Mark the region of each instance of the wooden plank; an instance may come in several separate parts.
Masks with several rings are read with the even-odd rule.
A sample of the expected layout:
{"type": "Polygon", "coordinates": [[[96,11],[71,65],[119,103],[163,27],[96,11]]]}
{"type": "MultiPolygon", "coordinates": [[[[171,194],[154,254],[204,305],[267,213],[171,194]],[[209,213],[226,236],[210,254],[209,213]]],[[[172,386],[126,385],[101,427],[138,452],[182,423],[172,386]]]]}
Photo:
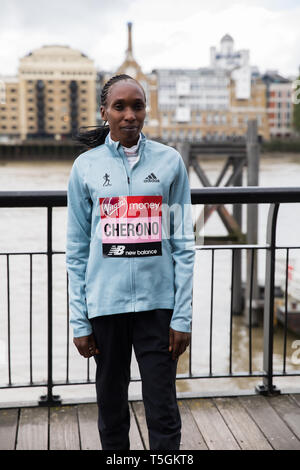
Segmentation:
{"type": "Polygon", "coordinates": [[[62,406],[60,407],[54,407],[50,408],[50,450],[79,450],[80,448],[79,434],[77,418],[77,406],[62,406]]]}
{"type": "Polygon", "coordinates": [[[199,399],[187,400],[186,403],[189,407],[199,429],[209,449],[214,450],[239,450],[240,448],[234,437],[230,431],[217,408],[211,399],[202,398],[204,399],[199,399]]]}
{"type": "Polygon", "coordinates": [[[48,446],[48,408],[44,407],[38,408],[21,408],[17,441],[16,450],[47,450],[48,446]]]}
{"type": "Polygon", "coordinates": [[[300,394],[291,394],[291,398],[298,404],[299,407],[300,405],[300,394]]]}
{"type": "Polygon", "coordinates": [[[130,450],[144,450],[144,446],[135,417],[132,406],[132,402],[129,406],[130,408],[130,430],[129,434],[130,444],[130,450]]]}
{"type": "Polygon", "coordinates": [[[98,428],[97,419],[98,421],[98,408],[97,404],[85,404],[81,405],[78,405],[78,417],[81,447],[82,450],[98,450],[102,449],[98,428]]]}
{"type": "Polygon", "coordinates": [[[235,437],[240,446],[244,450],[272,450],[272,448],[256,424],[248,414],[242,405],[241,405],[236,398],[216,398],[214,401],[227,425],[235,437]]]}
{"type": "Polygon", "coordinates": [[[185,401],[178,400],[178,404],[181,417],[182,424],[181,439],[180,449],[185,450],[209,450],[202,436],[191,412],[185,401]]]}
{"type": "Polygon", "coordinates": [[[142,401],[137,401],[139,402],[132,402],[132,405],[133,411],[137,420],[140,433],[145,449],[148,450],[150,449],[149,445],[149,441],[148,430],[146,421],[144,405],[142,401]]]}
{"type": "Polygon", "coordinates": [[[270,404],[275,410],[281,418],[285,421],[292,431],[297,437],[300,441],[300,407],[292,398],[287,395],[281,395],[273,397],[269,401],[270,404]]]}
{"type": "Polygon", "coordinates": [[[16,437],[18,421],[18,417],[19,409],[15,408],[16,409],[4,409],[0,410],[0,450],[14,450],[15,448],[16,437]]]}
{"type": "Polygon", "coordinates": [[[277,450],[287,450],[300,449],[300,442],[268,402],[269,398],[268,399],[263,396],[252,396],[248,397],[239,397],[238,399],[245,408],[264,434],[273,448],[277,450]]]}

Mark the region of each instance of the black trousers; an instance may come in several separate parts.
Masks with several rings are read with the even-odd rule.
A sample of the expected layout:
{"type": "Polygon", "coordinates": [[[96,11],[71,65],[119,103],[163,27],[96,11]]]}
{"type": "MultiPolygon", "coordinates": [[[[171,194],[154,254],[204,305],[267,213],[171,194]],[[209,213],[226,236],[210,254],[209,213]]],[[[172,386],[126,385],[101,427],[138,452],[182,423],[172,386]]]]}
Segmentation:
{"type": "Polygon", "coordinates": [[[181,431],[181,419],[177,403],[175,382],[177,365],[177,360],[173,360],[169,351],[169,327],[173,311],[169,309],[157,309],[149,311],[117,314],[95,317],[91,321],[96,343],[100,351],[99,355],[94,356],[97,365],[96,372],[96,388],[98,408],[98,427],[103,450],[128,450],[130,446],[129,439],[130,417],[128,399],[128,388],[130,380],[130,365],[133,345],[139,367],[142,384],[142,391],[151,450],[178,450],[180,445],[181,431]]]}

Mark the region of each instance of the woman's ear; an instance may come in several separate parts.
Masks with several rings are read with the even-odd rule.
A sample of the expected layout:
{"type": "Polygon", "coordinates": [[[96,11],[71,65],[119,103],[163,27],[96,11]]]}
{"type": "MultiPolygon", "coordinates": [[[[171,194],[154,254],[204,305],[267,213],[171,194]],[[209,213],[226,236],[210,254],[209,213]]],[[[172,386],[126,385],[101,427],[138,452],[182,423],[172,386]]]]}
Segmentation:
{"type": "Polygon", "coordinates": [[[100,108],[100,112],[102,120],[107,121],[107,114],[104,106],[101,105],[100,108]]]}

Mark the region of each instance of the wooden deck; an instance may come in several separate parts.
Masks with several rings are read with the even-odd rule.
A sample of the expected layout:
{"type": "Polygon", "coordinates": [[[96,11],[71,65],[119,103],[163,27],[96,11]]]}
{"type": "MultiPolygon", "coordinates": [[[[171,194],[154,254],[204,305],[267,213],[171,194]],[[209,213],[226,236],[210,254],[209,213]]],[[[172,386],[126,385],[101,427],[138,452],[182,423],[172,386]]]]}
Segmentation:
{"type": "MultiPolygon", "coordinates": [[[[216,450],[227,449],[258,450],[267,449],[285,450],[300,449],[300,394],[265,397],[257,395],[228,398],[207,398],[178,400],[182,419],[182,433],[181,450],[216,450]]],[[[97,404],[81,404],[49,408],[14,408],[0,409],[0,449],[10,450],[14,449],[21,450],[97,450],[101,450],[97,427],[97,404]]],[[[142,402],[130,402],[131,420],[130,438],[132,450],[149,450],[147,427],[145,420],[144,407],[142,402]]]]}

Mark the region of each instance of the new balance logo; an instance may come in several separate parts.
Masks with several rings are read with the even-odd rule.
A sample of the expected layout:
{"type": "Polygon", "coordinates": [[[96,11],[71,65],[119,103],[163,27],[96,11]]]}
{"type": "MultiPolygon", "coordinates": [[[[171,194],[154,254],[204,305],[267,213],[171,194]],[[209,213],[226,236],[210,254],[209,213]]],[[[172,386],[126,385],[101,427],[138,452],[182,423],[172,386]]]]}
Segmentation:
{"type": "Polygon", "coordinates": [[[125,246],[123,245],[112,245],[108,253],[106,254],[109,256],[119,256],[123,254],[125,250],[125,246]]]}
{"type": "Polygon", "coordinates": [[[160,182],[160,180],[156,177],[154,173],[152,173],[148,175],[144,180],[144,182],[160,182]]]}

